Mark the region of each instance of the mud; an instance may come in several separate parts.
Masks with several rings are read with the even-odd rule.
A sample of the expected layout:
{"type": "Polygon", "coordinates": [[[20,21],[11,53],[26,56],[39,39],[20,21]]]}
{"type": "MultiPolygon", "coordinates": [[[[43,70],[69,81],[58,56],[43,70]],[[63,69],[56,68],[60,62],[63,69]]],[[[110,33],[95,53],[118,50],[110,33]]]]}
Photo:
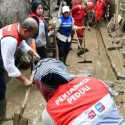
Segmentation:
{"type": "MultiPolygon", "coordinates": [[[[67,63],[69,65],[68,68],[70,72],[76,75],[86,75],[86,72],[100,79],[107,81],[113,81],[110,83],[108,82],[109,85],[113,85],[115,87],[112,87],[115,92],[115,93],[117,96],[114,98],[119,106],[120,109],[124,116],[125,116],[125,112],[124,107],[125,109],[124,101],[124,90],[125,86],[124,84],[124,80],[118,81],[116,78],[114,73],[112,69],[109,61],[106,55],[104,46],[102,40],[100,36],[98,36],[97,32],[98,31],[94,28],[89,31],[86,30],[86,34],[85,38],[86,46],[89,50],[90,51],[86,53],[85,56],[83,55],[80,57],[78,57],[76,53],[78,47],[77,42],[73,41],[76,43],[72,43],[72,49],[69,54],[68,56],[67,63]],[[93,61],[91,62],[93,63],[77,63],[80,61],[84,60],[84,59],[93,61]],[[118,96],[120,90],[123,91],[123,92],[120,96],[119,94],[118,96]]],[[[35,87],[33,87],[32,90],[31,94],[29,98],[27,107],[24,114],[25,117],[29,118],[29,125],[39,125],[44,125],[40,117],[42,111],[45,105],[45,101],[35,87]]],[[[9,117],[13,116],[14,111],[15,112],[18,112],[19,110],[24,97],[26,88],[20,83],[14,79],[10,79],[12,80],[8,83],[7,92],[7,99],[8,103],[7,108],[7,116],[9,117]]],[[[3,124],[1,125],[12,125],[12,123],[11,122],[7,122],[3,124]]],[[[24,73],[27,74],[29,77],[30,71],[28,71],[24,73]]]]}

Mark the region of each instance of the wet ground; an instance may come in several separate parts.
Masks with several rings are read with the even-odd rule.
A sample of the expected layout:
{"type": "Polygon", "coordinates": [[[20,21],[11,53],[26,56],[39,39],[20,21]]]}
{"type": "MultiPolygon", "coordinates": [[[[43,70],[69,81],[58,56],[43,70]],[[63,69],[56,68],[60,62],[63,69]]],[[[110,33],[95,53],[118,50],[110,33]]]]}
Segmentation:
{"type": "MultiPolygon", "coordinates": [[[[125,86],[124,85],[124,80],[117,80],[113,71],[111,67],[111,65],[108,58],[106,54],[106,51],[103,42],[102,38],[95,28],[94,28],[90,30],[91,31],[86,30],[85,37],[86,48],[90,49],[89,50],[86,54],[81,56],[82,57],[78,57],[76,53],[77,51],[78,46],[76,41],[75,40],[72,44],[72,50],[71,50],[67,60],[68,68],[70,72],[77,75],[81,75],[85,74],[85,71],[100,79],[102,79],[106,81],[112,81],[114,86],[113,90],[124,90],[125,86]],[[84,60],[91,61],[93,62],[91,63],[78,63],[81,61],[86,61],[84,60]]],[[[20,83],[14,79],[10,79],[12,80],[8,83],[7,94],[7,99],[8,103],[7,108],[7,113],[8,117],[9,117],[13,116],[14,112],[18,112],[20,108],[22,102],[25,95],[26,88],[20,83]]],[[[45,101],[35,87],[33,87],[28,101],[27,107],[24,114],[25,117],[29,118],[29,125],[32,125],[33,121],[36,122],[40,120],[41,120],[39,116],[43,109],[45,105],[45,101]]],[[[124,103],[124,94],[116,97],[115,96],[115,100],[120,104],[120,109],[124,116],[125,116],[124,103]]],[[[11,122],[7,122],[2,125],[12,125],[12,123],[11,122]]],[[[30,73],[31,72],[27,71],[26,74],[29,75],[30,73]]],[[[38,123],[37,123],[33,125],[38,125],[40,124],[38,123]]],[[[39,125],[44,125],[45,124],[41,124],[39,125]]]]}

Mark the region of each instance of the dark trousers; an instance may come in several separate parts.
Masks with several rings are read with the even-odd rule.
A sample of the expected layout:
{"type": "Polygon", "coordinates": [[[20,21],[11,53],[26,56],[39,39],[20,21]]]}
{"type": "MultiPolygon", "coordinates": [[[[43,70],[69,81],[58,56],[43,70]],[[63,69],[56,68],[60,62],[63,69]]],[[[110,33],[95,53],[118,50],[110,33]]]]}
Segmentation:
{"type": "MultiPolygon", "coordinates": [[[[67,5],[71,7],[71,0],[64,0],[67,4],[67,5]]],[[[61,0],[57,0],[57,5],[60,6],[61,0]]]]}
{"type": "Polygon", "coordinates": [[[70,50],[71,44],[71,42],[63,42],[58,39],[57,38],[57,43],[59,51],[59,59],[65,63],[66,63],[66,59],[70,50]]]}
{"type": "Polygon", "coordinates": [[[5,95],[6,92],[6,85],[4,75],[4,70],[3,63],[1,55],[1,50],[0,52],[0,101],[4,100],[5,98],[6,93],[5,95]]]}
{"type": "Polygon", "coordinates": [[[46,48],[44,47],[37,47],[37,51],[41,59],[48,57],[47,56],[46,48]]]}

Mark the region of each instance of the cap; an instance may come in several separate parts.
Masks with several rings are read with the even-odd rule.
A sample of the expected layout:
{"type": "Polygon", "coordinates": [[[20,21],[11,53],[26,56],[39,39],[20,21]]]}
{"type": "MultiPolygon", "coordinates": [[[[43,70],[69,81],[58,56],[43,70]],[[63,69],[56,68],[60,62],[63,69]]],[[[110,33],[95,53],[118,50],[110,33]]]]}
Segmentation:
{"type": "Polygon", "coordinates": [[[69,6],[63,6],[62,9],[62,13],[69,12],[70,12],[70,10],[69,6]]]}

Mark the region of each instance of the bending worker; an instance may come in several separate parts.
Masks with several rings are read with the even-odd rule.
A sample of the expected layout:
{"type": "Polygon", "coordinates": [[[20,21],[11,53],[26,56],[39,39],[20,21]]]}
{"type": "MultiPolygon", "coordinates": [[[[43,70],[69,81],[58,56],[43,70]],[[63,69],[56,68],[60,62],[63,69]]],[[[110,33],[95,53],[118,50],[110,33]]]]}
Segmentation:
{"type": "Polygon", "coordinates": [[[4,77],[4,68],[7,72],[9,77],[14,77],[18,79],[20,81],[26,86],[27,86],[33,83],[27,77],[21,73],[19,69],[15,66],[15,61],[14,57],[17,47],[20,47],[23,51],[28,52],[31,56],[35,56],[36,54],[27,44],[24,40],[26,40],[31,37],[33,37],[37,34],[38,30],[38,25],[37,21],[32,18],[27,18],[21,23],[17,23],[6,26],[1,29],[0,30],[0,121],[1,121],[5,118],[6,112],[6,99],[5,95],[6,91],[6,85],[4,77]]]}
{"type": "Polygon", "coordinates": [[[72,75],[67,71],[66,67],[63,63],[58,60],[54,59],[47,58],[45,59],[40,61],[36,66],[34,79],[37,86],[47,102],[46,108],[44,110],[42,115],[45,125],[125,125],[125,123],[116,106],[110,94],[108,86],[102,81],[97,79],[93,77],[89,77],[85,76],[81,77],[76,77],[72,75]]]}

